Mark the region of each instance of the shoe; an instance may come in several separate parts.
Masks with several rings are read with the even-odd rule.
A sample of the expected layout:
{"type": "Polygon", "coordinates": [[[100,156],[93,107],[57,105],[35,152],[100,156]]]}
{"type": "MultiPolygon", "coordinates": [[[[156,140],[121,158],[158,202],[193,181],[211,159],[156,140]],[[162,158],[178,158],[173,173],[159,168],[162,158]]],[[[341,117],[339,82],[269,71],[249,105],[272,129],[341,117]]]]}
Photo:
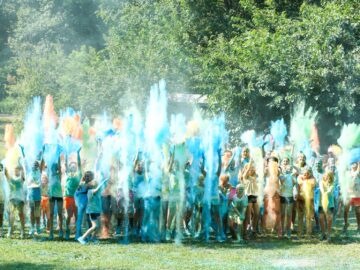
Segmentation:
{"type": "Polygon", "coordinates": [[[40,227],[37,227],[36,230],[36,234],[39,235],[40,235],[42,231],[40,227]]]}
{"type": "Polygon", "coordinates": [[[188,237],[191,236],[191,235],[190,231],[186,228],[184,231],[184,235],[188,237]]]}
{"type": "Polygon", "coordinates": [[[321,241],[325,241],[326,239],[326,235],[324,234],[323,233],[320,239],[321,241]]]}
{"type": "Polygon", "coordinates": [[[60,230],[59,233],[59,238],[62,239],[63,237],[63,230],[60,230]]]}
{"type": "Polygon", "coordinates": [[[29,231],[29,236],[32,237],[34,236],[35,231],[32,227],[29,231]]]}
{"type": "Polygon", "coordinates": [[[291,230],[288,230],[287,233],[286,237],[288,238],[286,239],[291,239],[291,230]]]}
{"type": "Polygon", "coordinates": [[[8,229],[7,238],[11,238],[12,234],[12,229],[10,228],[8,229]]]}
{"type": "Polygon", "coordinates": [[[222,235],[217,235],[216,237],[216,241],[220,243],[223,243],[224,241],[224,239],[220,236],[222,235]]]}
{"type": "Polygon", "coordinates": [[[79,237],[77,240],[80,244],[85,245],[87,243],[83,237],[79,237]]]}

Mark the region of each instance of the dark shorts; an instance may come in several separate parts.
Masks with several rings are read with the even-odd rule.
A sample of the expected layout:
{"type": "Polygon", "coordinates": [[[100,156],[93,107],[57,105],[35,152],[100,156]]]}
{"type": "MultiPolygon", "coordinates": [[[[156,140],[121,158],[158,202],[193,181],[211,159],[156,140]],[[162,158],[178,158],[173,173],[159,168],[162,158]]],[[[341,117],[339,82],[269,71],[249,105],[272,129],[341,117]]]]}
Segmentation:
{"type": "MultiPolygon", "coordinates": [[[[333,207],[330,208],[329,207],[327,212],[333,214],[334,214],[335,210],[335,208],[333,207]]],[[[318,212],[321,213],[325,213],[323,207],[319,207],[319,208],[318,212]]]]}
{"type": "Polygon", "coordinates": [[[110,214],[111,216],[112,212],[112,196],[110,195],[106,196],[102,196],[101,198],[102,202],[102,213],[105,214],[110,214]]]}
{"type": "Polygon", "coordinates": [[[294,198],[292,197],[284,197],[280,196],[280,203],[283,204],[290,205],[288,204],[293,204],[294,202],[294,198]]]}
{"type": "Polygon", "coordinates": [[[50,202],[53,203],[56,201],[57,202],[63,202],[63,197],[50,197],[50,202]]]}
{"type": "Polygon", "coordinates": [[[248,198],[248,203],[257,203],[257,196],[251,195],[249,195],[248,198]]]}
{"type": "Polygon", "coordinates": [[[88,214],[88,215],[91,221],[98,221],[96,220],[100,217],[100,213],[92,213],[88,214]]]}

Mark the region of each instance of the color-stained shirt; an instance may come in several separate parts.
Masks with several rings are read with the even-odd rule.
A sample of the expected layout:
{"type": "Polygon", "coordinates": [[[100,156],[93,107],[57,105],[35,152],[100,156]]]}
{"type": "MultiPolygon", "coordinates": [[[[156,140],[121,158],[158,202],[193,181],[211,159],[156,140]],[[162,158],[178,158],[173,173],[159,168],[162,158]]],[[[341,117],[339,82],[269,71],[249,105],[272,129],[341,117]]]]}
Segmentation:
{"type": "Polygon", "coordinates": [[[243,177],[243,181],[245,189],[245,194],[248,196],[252,195],[253,196],[258,196],[258,192],[259,190],[257,181],[257,177],[255,176],[248,176],[247,178],[243,177]]]}
{"type": "Polygon", "coordinates": [[[350,195],[351,198],[360,198],[360,176],[359,174],[352,176],[353,184],[351,188],[350,195]]]}
{"type": "Polygon", "coordinates": [[[281,183],[280,188],[280,196],[290,198],[288,197],[293,197],[293,193],[294,181],[293,182],[294,177],[291,172],[289,173],[285,173],[281,175],[281,180],[283,180],[279,183],[281,183]]]}
{"type": "Polygon", "coordinates": [[[334,199],[334,184],[329,185],[329,184],[323,181],[320,182],[321,200],[321,204],[323,208],[329,209],[334,207],[335,206],[334,199]]]}
{"type": "Polygon", "coordinates": [[[6,195],[5,190],[6,180],[5,176],[3,172],[1,172],[0,175],[0,203],[4,203],[5,199],[5,193],[6,195]]]}
{"type": "Polygon", "coordinates": [[[64,194],[65,197],[74,197],[75,192],[79,185],[80,181],[82,177],[81,173],[79,173],[73,176],[68,176],[66,180],[64,194]]]}
{"type": "Polygon", "coordinates": [[[63,196],[62,191],[61,180],[61,176],[58,174],[47,177],[49,180],[48,189],[48,193],[49,197],[56,197],[60,198],[63,196]]]}
{"type": "Polygon", "coordinates": [[[303,177],[298,177],[298,183],[300,190],[300,196],[304,199],[313,199],[314,197],[314,189],[316,184],[314,178],[307,179],[301,178],[303,177]]]}
{"type": "Polygon", "coordinates": [[[240,199],[236,196],[233,197],[231,202],[229,206],[229,215],[230,219],[237,219],[244,220],[245,218],[245,214],[246,208],[248,204],[248,200],[247,196],[243,195],[240,199]]]}
{"type": "Polygon", "coordinates": [[[11,178],[9,182],[10,190],[10,200],[16,200],[25,201],[24,182],[22,178],[21,177],[19,178],[11,178]]]}
{"type": "Polygon", "coordinates": [[[101,189],[95,193],[94,192],[95,189],[89,189],[87,192],[87,196],[88,200],[86,209],[86,213],[89,214],[96,214],[96,213],[100,214],[102,210],[101,189]]]}

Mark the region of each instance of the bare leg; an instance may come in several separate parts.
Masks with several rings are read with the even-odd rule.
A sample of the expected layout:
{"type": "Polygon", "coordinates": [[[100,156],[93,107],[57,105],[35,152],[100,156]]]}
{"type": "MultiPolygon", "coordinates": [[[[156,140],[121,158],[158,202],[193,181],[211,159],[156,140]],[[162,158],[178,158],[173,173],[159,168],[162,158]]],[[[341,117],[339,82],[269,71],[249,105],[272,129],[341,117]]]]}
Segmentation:
{"type": "Polygon", "coordinates": [[[357,229],[360,233],[360,206],[355,206],[355,211],[357,223],[357,229]]]}
{"type": "Polygon", "coordinates": [[[59,237],[62,238],[63,230],[63,201],[61,200],[57,200],[57,209],[58,213],[59,227],[59,237]]]}
{"type": "Polygon", "coordinates": [[[321,213],[319,213],[320,225],[322,234],[322,238],[326,237],[325,236],[325,217],[323,212],[321,213]]]}
{"type": "Polygon", "coordinates": [[[349,203],[345,205],[344,210],[344,224],[343,231],[346,232],[347,232],[347,229],[349,225],[348,220],[350,208],[350,204],[349,203]]]}

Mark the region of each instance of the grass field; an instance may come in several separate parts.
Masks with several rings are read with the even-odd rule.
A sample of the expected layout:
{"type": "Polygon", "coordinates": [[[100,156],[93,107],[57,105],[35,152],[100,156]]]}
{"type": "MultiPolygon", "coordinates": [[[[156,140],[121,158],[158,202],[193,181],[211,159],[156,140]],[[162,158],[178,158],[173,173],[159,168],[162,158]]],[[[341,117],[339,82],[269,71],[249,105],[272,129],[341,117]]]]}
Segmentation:
{"type": "Polygon", "coordinates": [[[83,246],[76,242],[54,241],[47,241],[44,235],[37,239],[28,239],[24,240],[14,239],[0,239],[0,269],[62,269],[187,269],[360,269],[360,235],[355,232],[354,220],[351,220],[350,234],[346,236],[341,233],[341,221],[337,224],[334,238],[330,243],[318,241],[318,237],[306,240],[279,240],[272,236],[261,237],[246,244],[222,243],[210,242],[209,244],[185,241],[182,245],[176,245],[172,243],[160,244],[152,244],[132,243],[128,245],[119,244],[114,240],[103,241],[99,244],[91,244],[83,246]]]}

